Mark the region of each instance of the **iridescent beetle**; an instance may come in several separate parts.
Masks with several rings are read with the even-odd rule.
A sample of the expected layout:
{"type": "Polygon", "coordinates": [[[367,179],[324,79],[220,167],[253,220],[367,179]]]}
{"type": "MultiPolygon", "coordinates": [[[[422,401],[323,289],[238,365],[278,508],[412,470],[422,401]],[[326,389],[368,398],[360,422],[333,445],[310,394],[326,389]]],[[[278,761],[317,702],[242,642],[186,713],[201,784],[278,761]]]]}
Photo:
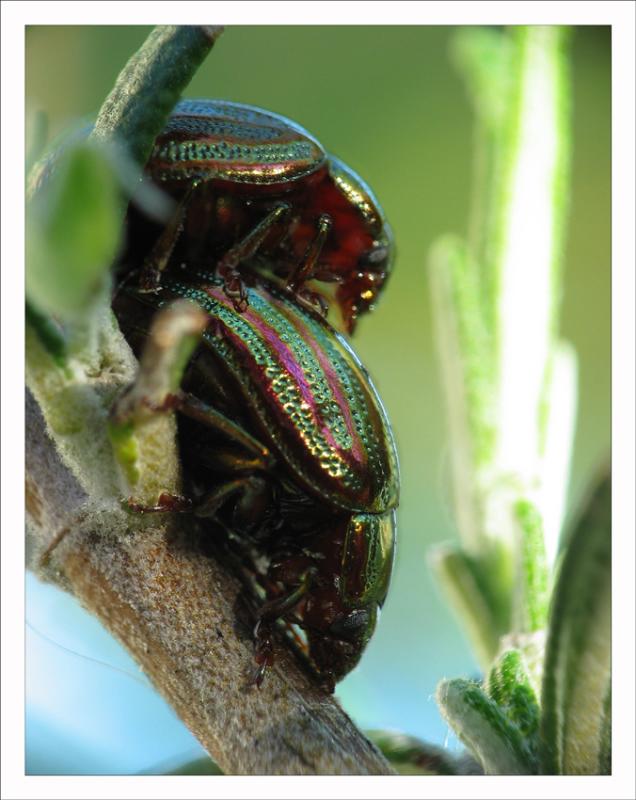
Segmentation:
{"type": "Polygon", "coordinates": [[[338,159],[327,154],[321,145],[303,128],[282,116],[246,105],[219,100],[184,100],[177,104],[163,132],[158,136],[145,170],[148,177],[162,186],[178,203],[174,217],[163,229],[132,210],[129,216],[129,240],[134,251],[125,258],[137,263],[143,259],[141,288],[152,293],[160,287],[163,272],[185,263],[188,269],[215,269],[238,310],[244,310],[254,269],[274,270],[297,296],[326,310],[327,298],[338,307],[345,330],[352,333],[357,318],[372,307],[390,272],[393,255],[392,232],[376,199],[364,181],[338,159]],[[335,283],[335,292],[325,285],[335,283]]]}
{"type": "Polygon", "coordinates": [[[290,294],[262,283],[256,288],[246,287],[247,307],[239,313],[215,274],[189,274],[187,282],[165,276],[158,294],[143,293],[130,284],[116,296],[114,307],[122,329],[136,351],[143,347],[156,308],[177,298],[188,298],[209,314],[209,323],[201,343],[190,362],[174,407],[179,411],[181,456],[196,515],[207,525],[233,532],[234,541],[244,555],[238,561],[252,588],[259,592],[256,632],[257,684],[274,658],[273,635],[275,626],[283,626],[294,646],[301,651],[328,690],[356,665],[375,628],[378,610],[387,594],[394,552],[395,514],[400,489],[396,451],[388,419],[369,376],[348,344],[316,311],[299,303],[290,294]]]}

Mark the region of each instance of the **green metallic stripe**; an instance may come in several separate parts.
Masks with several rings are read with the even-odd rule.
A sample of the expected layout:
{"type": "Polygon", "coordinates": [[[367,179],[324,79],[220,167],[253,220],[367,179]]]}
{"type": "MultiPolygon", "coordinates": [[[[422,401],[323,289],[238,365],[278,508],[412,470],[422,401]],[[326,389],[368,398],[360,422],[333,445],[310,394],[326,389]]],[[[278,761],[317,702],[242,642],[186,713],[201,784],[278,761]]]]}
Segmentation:
{"type": "Polygon", "coordinates": [[[253,306],[265,315],[266,309],[273,308],[276,313],[269,322],[280,337],[290,348],[294,354],[298,363],[313,387],[313,398],[321,413],[322,419],[333,434],[338,447],[345,451],[350,451],[353,445],[352,440],[353,431],[347,423],[347,408],[334,397],[333,380],[323,365],[316,350],[324,349],[325,339],[313,341],[301,324],[297,308],[293,307],[293,314],[290,304],[282,302],[274,296],[270,299],[265,299],[259,292],[249,298],[253,306]]]}
{"type": "MultiPolygon", "coordinates": [[[[380,485],[375,510],[383,510],[397,506],[399,489],[399,469],[396,449],[389,421],[383,406],[372,382],[357,356],[340,335],[334,332],[321,320],[298,306],[294,306],[294,319],[302,319],[307,330],[304,334],[308,340],[319,343],[336,370],[342,386],[344,396],[348,401],[357,435],[367,458],[367,471],[380,485]],[[334,334],[327,336],[327,330],[334,334]]],[[[278,298],[282,309],[289,308],[289,304],[273,291],[273,296],[278,298]]]]}
{"type": "Polygon", "coordinates": [[[316,150],[326,156],[320,143],[304,128],[292,120],[281,115],[252,106],[220,100],[187,100],[178,102],[165,130],[181,130],[186,124],[204,130],[211,124],[224,124],[234,131],[243,128],[247,130],[264,129],[274,132],[275,138],[282,139],[286,136],[290,141],[303,139],[312,143],[316,150]]]}
{"type": "Polygon", "coordinates": [[[311,167],[316,170],[322,162],[316,159],[312,144],[308,142],[271,143],[251,145],[243,143],[239,140],[228,140],[216,141],[211,138],[206,140],[200,138],[191,140],[160,142],[155,146],[152,156],[153,160],[170,164],[186,162],[204,162],[213,165],[217,162],[236,162],[247,165],[293,164],[300,169],[311,167]]]}
{"type": "MultiPolygon", "coordinates": [[[[310,486],[331,499],[333,503],[349,509],[351,499],[361,492],[361,475],[367,474],[367,468],[356,470],[351,468],[344,456],[331,445],[317,426],[309,408],[303,405],[298,383],[272,351],[271,345],[265,341],[262,333],[249,320],[249,311],[239,315],[222,293],[217,280],[207,288],[219,291],[219,299],[213,298],[203,289],[167,281],[166,287],[182,297],[190,298],[223,324],[227,334],[223,337],[206,334],[205,339],[217,354],[231,369],[249,394],[250,404],[270,432],[273,442],[296,472],[310,486]],[[287,420],[288,430],[297,439],[302,440],[307,454],[303,457],[296,446],[286,446],[279,433],[271,430],[272,402],[273,398],[287,420]],[[246,380],[246,365],[240,358],[237,342],[227,341],[228,331],[234,336],[255,366],[261,369],[261,377],[253,376],[259,391],[254,393],[254,386],[246,380]],[[320,466],[324,473],[324,479],[317,484],[317,476],[305,467],[307,463],[320,466]],[[263,390],[268,385],[272,393],[263,390]],[[263,400],[269,396],[269,405],[263,400]]],[[[249,301],[259,319],[270,325],[277,336],[291,346],[300,360],[313,355],[272,305],[257,293],[250,292],[249,301]]],[[[319,371],[319,364],[315,361],[315,367],[319,371]]]]}
{"type": "Polygon", "coordinates": [[[313,369],[318,370],[325,379],[327,391],[331,399],[324,404],[326,413],[332,412],[331,416],[337,417],[337,428],[342,434],[341,445],[352,453],[353,460],[359,463],[368,463],[368,449],[365,445],[361,433],[360,417],[358,413],[352,413],[351,404],[353,389],[350,379],[351,371],[349,365],[343,361],[342,353],[333,347],[331,340],[336,334],[329,327],[312,325],[313,320],[301,308],[294,306],[273,294],[272,299],[281,316],[289,323],[289,329],[298,341],[307,342],[313,363],[313,369]]]}
{"type": "Polygon", "coordinates": [[[359,464],[351,455],[351,437],[347,427],[343,408],[335,402],[330,381],[312,347],[298,332],[281,311],[260,293],[250,293],[250,306],[243,316],[253,317],[253,324],[259,328],[259,333],[267,340],[276,361],[280,366],[281,390],[279,397],[295,431],[300,432],[314,463],[318,463],[326,474],[353,492],[361,491],[361,476],[367,473],[366,458],[359,464]]]}
{"type": "Polygon", "coordinates": [[[199,273],[198,278],[206,283],[203,288],[171,284],[181,296],[191,297],[214,317],[220,319],[239,341],[242,349],[262,372],[252,377],[253,384],[246,383],[245,365],[238,357],[237,345],[208,335],[208,342],[231,368],[249,393],[251,404],[286,460],[307,483],[342,507],[381,512],[397,506],[399,491],[399,469],[395,445],[386,413],[369,377],[353,351],[342,338],[322,320],[275,290],[249,291],[249,309],[240,315],[225,295],[220,282],[213,274],[199,273]],[[281,362],[259,330],[248,320],[252,312],[260,326],[264,323],[271,328],[276,342],[284,343],[293,353],[295,364],[316,383],[309,405],[329,403],[332,414],[327,430],[331,443],[317,426],[313,409],[304,407],[297,380],[281,362]],[[357,438],[362,448],[363,460],[356,462],[351,456],[352,434],[342,410],[344,404],[335,403],[332,387],[309,341],[325,353],[339,380],[344,403],[351,414],[357,438]],[[266,405],[263,387],[268,384],[286,418],[288,433],[302,442],[306,455],[301,456],[296,446],[285,445],[279,433],[271,429],[273,405],[266,405]],[[307,468],[306,464],[320,467],[324,473],[324,482],[307,468]],[[216,300],[208,294],[211,289],[216,293],[216,300]]]}

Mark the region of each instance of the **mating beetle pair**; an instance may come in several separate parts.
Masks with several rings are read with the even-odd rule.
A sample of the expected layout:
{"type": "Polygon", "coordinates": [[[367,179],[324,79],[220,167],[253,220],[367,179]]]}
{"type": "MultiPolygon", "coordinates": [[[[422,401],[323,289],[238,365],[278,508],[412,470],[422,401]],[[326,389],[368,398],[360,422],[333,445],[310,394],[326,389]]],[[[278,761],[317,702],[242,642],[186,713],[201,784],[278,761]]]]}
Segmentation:
{"type": "Polygon", "coordinates": [[[174,217],[162,231],[131,208],[128,219],[128,245],[121,264],[128,276],[113,303],[122,329],[135,349],[143,347],[154,311],[176,298],[189,298],[210,316],[201,344],[188,364],[178,398],[181,459],[195,514],[216,531],[230,531],[245,553],[241,571],[259,597],[256,630],[257,684],[273,660],[274,627],[281,624],[328,689],[355,666],[375,627],[377,612],[386,597],[393,558],[398,484],[397,456],[388,420],[370,378],[343,337],[323,318],[320,280],[337,285],[333,299],[349,332],[359,314],[369,309],[386,279],[392,256],[391,232],[369,188],[350,170],[325,152],[314,138],[290,120],[250,107],[219,101],[182,101],[156,142],[145,173],[178,201],[174,217]]]}

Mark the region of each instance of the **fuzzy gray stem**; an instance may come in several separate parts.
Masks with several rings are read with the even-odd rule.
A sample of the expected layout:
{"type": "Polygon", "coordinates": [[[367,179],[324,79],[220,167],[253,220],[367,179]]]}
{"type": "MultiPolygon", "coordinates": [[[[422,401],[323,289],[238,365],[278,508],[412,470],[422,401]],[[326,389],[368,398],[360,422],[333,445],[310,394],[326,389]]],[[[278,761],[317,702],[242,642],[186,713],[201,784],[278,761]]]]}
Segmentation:
{"type": "Polygon", "coordinates": [[[39,577],[67,589],[127,648],[157,688],[226,774],[395,774],[380,752],[359,732],[335,700],[316,687],[286,650],[279,652],[276,665],[260,690],[252,686],[253,648],[250,626],[240,618],[239,583],[213,560],[196,550],[185,516],[165,521],[164,515],[137,517],[91,501],[59,458],[36,403],[27,395],[26,427],[27,431],[27,519],[30,537],[29,564],[39,577]]]}

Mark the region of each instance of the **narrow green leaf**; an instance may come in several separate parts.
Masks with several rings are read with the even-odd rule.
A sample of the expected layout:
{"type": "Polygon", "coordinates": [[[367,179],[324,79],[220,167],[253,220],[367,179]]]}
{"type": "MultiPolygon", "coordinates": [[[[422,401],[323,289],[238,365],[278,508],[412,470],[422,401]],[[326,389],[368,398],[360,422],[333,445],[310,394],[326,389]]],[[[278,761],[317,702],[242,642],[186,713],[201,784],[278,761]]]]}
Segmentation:
{"type": "Polygon", "coordinates": [[[604,775],[611,775],[612,732],[611,723],[612,716],[611,693],[611,686],[608,686],[603,708],[603,720],[601,728],[601,735],[599,753],[599,758],[598,773],[604,775]]]}
{"type": "Polygon", "coordinates": [[[469,757],[456,758],[444,749],[399,732],[379,730],[365,731],[369,739],[374,742],[393,766],[402,774],[452,775],[465,774],[475,774],[479,772],[479,766],[469,757]]]}
{"type": "Polygon", "coordinates": [[[62,153],[54,171],[32,199],[28,209],[27,236],[27,295],[31,303],[43,314],[50,314],[73,320],[87,316],[96,298],[101,298],[108,271],[117,251],[121,229],[121,202],[116,179],[105,156],[93,145],[83,142],[62,153]]]}
{"type": "Polygon", "coordinates": [[[101,107],[91,136],[97,140],[113,142],[125,142],[128,151],[135,162],[142,165],[146,163],[156,136],[163,127],[173,107],[199,67],[223,31],[221,26],[164,25],[155,27],[141,47],[130,59],[118,77],[115,86],[101,107]]]}
{"type": "Polygon", "coordinates": [[[515,610],[515,629],[517,633],[531,633],[542,629],[546,626],[549,599],[548,588],[548,575],[543,534],[543,525],[540,513],[532,502],[523,499],[516,502],[514,508],[514,516],[519,527],[519,573],[515,596],[517,606],[515,610]]]}
{"type": "Polygon", "coordinates": [[[543,683],[541,733],[543,772],[549,774],[597,774],[610,733],[603,728],[610,723],[604,711],[610,676],[611,636],[611,481],[609,473],[596,488],[568,543],[555,589],[551,611],[543,683]]]}
{"type": "Polygon", "coordinates": [[[527,743],[535,758],[537,752],[540,711],[536,695],[532,686],[522,654],[517,650],[509,650],[500,657],[492,668],[488,678],[488,692],[490,696],[505,713],[509,720],[517,727],[527,743]]]}
{"type": "Polygon", "coordinates": [[[504,31],[477,27],[459,29],[453,38],[451,53],[465,84],[475,112],[474,143],[474,155],[468,235],[468,248],[479,272],[479,291],[484,324],[492,334],[496,329],[496,276],[491,256],[496,231],[497,207],[496,191],[501,169],[501,155],[504,149],[504,139],[511,107],[510,98],[514,85],[513,50],[511,39],[504,31]]]}
{"type": "Polygon", "coordinates": [[[436,336],[441,358],[440,363],[444,374],[447,398],[451,414],[450,423],[457,445],[468,451],[472,469],[488,463],[492,458],[496,441],[496,421],[493,403],[493,357],[489,332],[485,326],[481,305],[478,269],[463,243],[455,237],[448,236],[441,239],[435,244],[430,256],[433,297],[433,312],[436,329],[436,336]],[[460,370],[457,375],[450,373],[453,369],[460,370]],[[461,414],[463,418],[454,419],[461,414]]]}
{"type": "Polygon", "coordinates": [[[67,360],[67,342],[63,330],[59,324],[49,316],[42,314],[29,303],[27,301],[25,311],[26,321],[29,326],[31,326],[37,335],[40,342],[58,367],[64,367],[67,360]]]}
{"type": "Polygon", "coordinates": [[[495,131],[500,128],[506,113],[507,98],[510,88],[510,79],[511,43],[505,32],[485,27],[461,28],[456,32],[452,44],[451,55],[465,82],[476,114],[491,129],[495,131]]]}
{"type": "Polygon", "coordinates": [[[560,26],[518,26],[509,34],[513,45],[512,71],[514,86],[509,99],[508,117],[502,142],[493,207],[497,214],[492,226],[489,264],[494,276],[492,282],[497,358],[498,392],[497,457],[499,469],[505,474],[519,475],[524,484],[533,485],[538,457],[543,453],[544,412],[546,380],[552,358],[561,291],[560,268],[568,172],[566,158],[568,131],[563,122],[563,107],[567,102],[567,87],[563,66],[567,32],[560,26]]]}
{"type": "Polygon", "coordinates": [[[176,768],[164,774],[173,775],[222,775],[224,774],[213,760],[206,757],[202,757],[186,763],[181,766],[176,768]]]}
{"type": "Polygon", "coordinates": [[[532,749],[518,728],[509,720],[504,712],[482,689],[476,682],[461,679],[441,682],[437,690],[437,701],[442,714],[460,739],[469,749],[481,764],[486,774],[495,775],[525,775],[536,774],[537,768],[532,749]]]}
{"type": "Polygon", "coordinates": [[[114,455],[124,474],[126,481],[131,488],[138,483],[140,475],[139,464],[139,444],[134,423],[130,419],[123,423],[115,423],[109,419],[108,428],[108,433],[113,449],[114,455]]]}
{"type": "Polygon", "coordinates": [[[511,591],[511,574],[510,553],[503,547],[499,547],[497,542],[493,542],[478,556],[473,556],[461,548],[443,544],[431,552],[430,560],[432,567],[457,614],[466,628],[469,639],[481,664],[487,669],[499,650],[500,637],[510,629],[510,608],[508,599],[511,591]]]}
{"type": "Polygon", "coordinates": [[[577,394],[578,372],[577,357],[574,348],[565,341],[557,341],[553,350],[550,366],[546,374],[540,413],[541,452],[541,483],[539,505],[543,522],[546,557],[549,567],[553,566],[557,555],[565,514],[578,400],[577,394]]]}
{"type": "Polygon", "coordinates": [[[498,649],[499,641],[497,615],[481,586],[481,582],[475,572],[474,561],[459,548],[448,546],[440,546],[431,552],[430,561],[433,569],[441,585],[457,615],[465,627],[468,637],[480,663],[485,666],[491,663],[498,649]]]}

